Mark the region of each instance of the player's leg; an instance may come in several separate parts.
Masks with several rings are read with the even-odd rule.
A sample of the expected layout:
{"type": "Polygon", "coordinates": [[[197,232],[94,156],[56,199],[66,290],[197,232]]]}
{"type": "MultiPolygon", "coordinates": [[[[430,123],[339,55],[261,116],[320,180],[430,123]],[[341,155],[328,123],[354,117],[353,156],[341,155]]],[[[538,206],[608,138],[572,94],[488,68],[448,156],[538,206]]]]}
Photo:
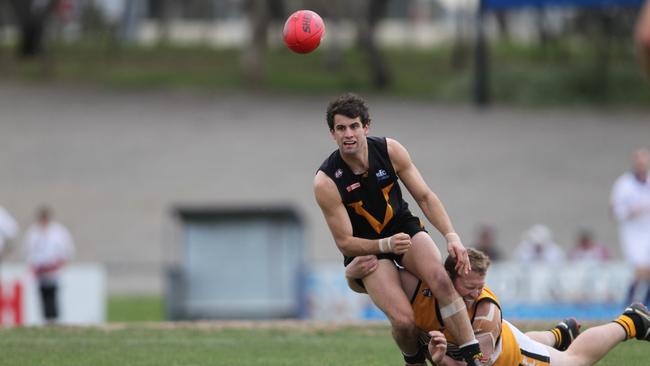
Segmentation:
{"type": "Polygon", "coordinates": [[[627,338],[626,334],[622,327],[614,322],[590,328],[583,332],[564,353],[550,347],[551,366],[587,366],[592,365],[602,358],[617,345],[622,342],[627,338]]]}
{"type": "Polygon", "coordinates": [[[388,318],[391,324],[393,338],[404,355],[407,363],[415,364],[424,362],[424,353],[422,353],[418,343],[418,331],[416,327],[413,311],[410,302],[402,288],[398,271],[392,260],[382,259],[378,261],[377,269],[372,273],[364,278],[363,281],[366,291],[373,301],[385,314],[388,318]]]}
{"type": "Polygon", "coordinates": [[[551,352],[551,361],[553,366],[586,366],[595,364],[617,345],[622,342],[633,337],[642,340],[650,341],[650,313],[646,307],[641,304],[633,304],[625,309],[622,315],[610,323],[590,328],[583,332],[571,345],[566,352],[551,352]]]}
{"type": "Polygon", "coordinates": [[[636,303],[627,307],[621,316],[618,317],[614,322],[622,327],[625,331],[627,335],[627,339],[634,337],[640,340],[650,341],[650,312],[646,306],[640,303],[636,303]]]}
{"type": "Polygon", "coordinates": [[[560,352],[547,345],[537,341],[522,332],[514,325],[505,320],[502,321],[501,348],[501,353],[497,363],[507,365],[520,365],[543,366],[556,365],[551,360],[551,351],[560,352]]]}
{"type": "Polygon", "coordinates": [[[558,323],[556,326],[549,330],[545,331],[531,331],[524,333],[529,337],[536,341],[562,351],[566,350],[580,333],[580,325],[575,318],[568,318],[558,323]]]}
{"type": "MultiPolygon", "coordinates": [[[[452,336],[457,339],[461,346],[474,344],[478,344],[475,339],[472,327],[463,301],[454,288],[452,283],[442,264],[441,255],[438,249],[428,233],[420,231],[411,238],[411,247],[402,258],[402,265],[427,284],[440,304],[441,312],[445,325],[452,336]]],[[[474,347],[478,352],[478,346],[474,347]]]]}

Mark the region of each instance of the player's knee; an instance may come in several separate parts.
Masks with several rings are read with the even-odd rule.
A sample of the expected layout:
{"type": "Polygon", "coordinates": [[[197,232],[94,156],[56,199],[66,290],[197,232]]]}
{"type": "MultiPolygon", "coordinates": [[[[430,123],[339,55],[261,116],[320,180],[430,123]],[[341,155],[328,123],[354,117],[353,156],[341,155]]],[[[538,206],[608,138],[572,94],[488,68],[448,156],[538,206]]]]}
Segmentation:
{"type": "Polygon", "coordinates": [[[565,363],[564,364],[575,366],[583,366],[590,365],[592,364],[591,360],[587,359],[584,355],[579,354],[570,348],[569,349],[563,352],[564,359],[565,363]]]}
{"type": "Polygon", "coordinates": [[[389,317],[394,334],[412,334],[415,330],[416,326],[415,325],[415,321],[414,317],[412,313],[402,312],[404,313],[396,314],[395,316],[389,317]]]}
{"type": "Polygon", "coordinates": [[[447,294],[449,295],[454,293],[454,289],[453,284],[450,279],[448,275],[443,266],[436,266],[434,273],[433,279],[430,281],[433,283],[427,283],[435,294],[447,294]]]}

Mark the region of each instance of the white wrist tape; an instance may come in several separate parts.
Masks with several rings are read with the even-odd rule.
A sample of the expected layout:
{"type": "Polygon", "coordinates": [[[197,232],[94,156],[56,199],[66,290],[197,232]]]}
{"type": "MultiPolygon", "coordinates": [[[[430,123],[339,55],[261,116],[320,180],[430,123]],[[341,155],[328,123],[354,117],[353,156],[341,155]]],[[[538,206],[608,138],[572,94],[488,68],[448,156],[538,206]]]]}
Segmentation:
{"type": "Polygon", "coordinates": [[[379,245],[379,249],[381,253],[392,252],[393,248],[390,238],[391,237],[387,238],[383,238],[379,239],[378,243],[379,245]]]}
{"type": "Polygon", "coordinates": [[[440,308],[440,313],[442,318],[444,319],[448,318],[461,311],[465,309],[466,309],[465,303],[461,297],[458,297],[457,299],[453,301],[449,304],[445,306],[440,308]]]}
{"type": "Polygon", "coordinates": [[[454,241],[459,241],[460,243],[460,238],[458,234],[454,232],[450,232],[452,233],[448,233],[444,236],[448,243],[449,242],[454,241]]]}
{"type": "Polygon", "coordinates": [[[463,348],[470,345],[479,343],[478,340],[474,339],[461,345],[458,347],[462,349],[463,348]]]}

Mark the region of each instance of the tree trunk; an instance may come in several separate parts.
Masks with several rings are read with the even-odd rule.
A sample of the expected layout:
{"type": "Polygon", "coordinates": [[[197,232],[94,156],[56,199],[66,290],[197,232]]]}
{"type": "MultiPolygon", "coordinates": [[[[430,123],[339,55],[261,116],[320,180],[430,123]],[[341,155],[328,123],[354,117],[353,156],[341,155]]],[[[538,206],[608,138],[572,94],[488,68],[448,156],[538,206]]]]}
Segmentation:
{"type": "Polygon", "coordinates": [[[251,24],[251,31],[252,37],[250,46],[243,51],[242,58],[242,64],[245,76],[252,85],[257,85],[263,81],[265,73],[264,66],[264,56],[266,45],[267,29],[269,21],[269,14],[266,0],[251,0],[249,3],[249,17],[251,24]]]}
{"type": "Polygon", "coordinates": [[[383,56],[376,44],[375,39],[376,24],[386,15],[388,3],[388,0],[370,0],[366,20],[359,27],[359,43],[361,48],[366,52],[368,61],[370,65],[371,81],[374,87],[380,89],[384,89],[388,87],[392,84],[392,78],[383,56]]]}
{"type": "Polygon", "coordinates": [[[508,18],[508,10],[496,10],[495,13],[496,20],[499,31],[500,36],[507,41],[510,41],[511,37],[510,36],[510,30],[508,18]]]}
{"type": "Polygon", "coordinates": [[[265,74],[264,63],[264,59],[267,46],[268,30],[269,25],[272,19],[282,18],[286,18],[285,9],[283,0],[250,0],[248,3],[248,13],[251,24],[252,38],[250,47],[243,51],[241,62],[246,77],[251,84],[256,85],[263,82],[265,74]]]}
{"type": "Polygon", "coordinates": [[[165,44],[169,43],[171,33],[170,26],[171,26],[172,14],[175,13],[175,0],[159,0],[158,9],[159,15],[158,13],[157,26],[158,33],[157,40],[158,44],[165,44]]]}
{"type": "Polygon", "coordinates": [[[36,2],[32,0],[8,0],[14,11],[15,17],[19,25],[20,33],[19,44],[17,50],[19,58],[35,58],[43,55],[45,49],[44,44],[46,25],[49,16],[52,12],[56,4],[56,0],[49,0],[36,2]]]}

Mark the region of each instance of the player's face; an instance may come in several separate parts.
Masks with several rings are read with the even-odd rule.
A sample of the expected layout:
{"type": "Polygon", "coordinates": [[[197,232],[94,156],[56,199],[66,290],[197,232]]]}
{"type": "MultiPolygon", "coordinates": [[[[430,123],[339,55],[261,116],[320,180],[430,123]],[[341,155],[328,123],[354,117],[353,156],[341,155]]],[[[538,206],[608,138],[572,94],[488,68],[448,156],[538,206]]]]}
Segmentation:
{"type": "Polygon", "coordinates": [[[473,271],[471,271],[466,275],[457,277],[454,281],[454,286],[459,294],[463,299],[467,307],[473,305],[476,300],[481,293],[485,284],[485,275],[480,275],[473,271]]]}
{"type": "Polygon", "coordinates": [[[342,115],[336,114],[334,117],[334,126],[331,132],[334,139],[339,147],[339,150],[344,154],[354,154],[360,151],[366,144],[366,138],[368,131],[368,126],[363,127],[360,117],[352,118],[342,115]]]}

